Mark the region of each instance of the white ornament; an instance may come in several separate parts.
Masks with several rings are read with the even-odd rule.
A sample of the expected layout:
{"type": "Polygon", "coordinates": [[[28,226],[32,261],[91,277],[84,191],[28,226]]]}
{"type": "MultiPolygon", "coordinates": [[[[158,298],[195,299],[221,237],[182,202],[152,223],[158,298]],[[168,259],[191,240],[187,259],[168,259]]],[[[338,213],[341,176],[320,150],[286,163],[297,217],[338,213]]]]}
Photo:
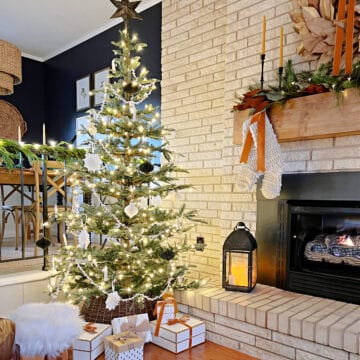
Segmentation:
{"type": "Polygon", "coordinates": [[[80,233],[78,240],[78,245],[81,249],[85,250],[88,246],[90,243],[89,237],[89,233],[85,230],[87,229],[83,229],[80,233]]]}
{"type": "Polygon", "coordinates": [[[129,104],[130,111],[132,115],[132,120],[134,123],[137,119],[136,109],[135,105],[133,101],[130,101],[129,104]]]}
{"type": "Polygon", "coordinates": [[[88,130],[89,134],[93,136],[97,134],[97,130],[95,126],[95,124],[94,126],[93,124],[89,126],[87,130],[88,130]]]}
{"type": "Polygon", "coordinates": [[[101,169],[102,165],[102,161],[99,156],[98,154],[93,154],[87,153],[84,160],[84,166],[90,171],[97,171],[101,169]]]}
{"type": "Polygon", "coordinates": [[[148,207],[148,199],[144,197],[142,197],[138,199],[140,208],[145,209],[148,207]]]}
{"type": "Polygon", "coordinates": [[[151,197],[151,200],[150,201],[152,206],[157,207],[161,205],[161,200],[162,200],[160,196],[158,194],[157,196],[151,197]]]}
{"type": "Polygon", "coordinates": [[[110,311],[115,309],[118,305],[120,301],[120,297],[117,291],[113,291],[112,293],[109,293],[105,302],[106,306],[106,310],[107,309],[110,311]]]}
{"type": "Polygon", "coordinates": [[[131,203],[123,209],[125,213],[130,219],[137,215],[139,210],[138,209],[135,205],[134,203],[131,203]]]}

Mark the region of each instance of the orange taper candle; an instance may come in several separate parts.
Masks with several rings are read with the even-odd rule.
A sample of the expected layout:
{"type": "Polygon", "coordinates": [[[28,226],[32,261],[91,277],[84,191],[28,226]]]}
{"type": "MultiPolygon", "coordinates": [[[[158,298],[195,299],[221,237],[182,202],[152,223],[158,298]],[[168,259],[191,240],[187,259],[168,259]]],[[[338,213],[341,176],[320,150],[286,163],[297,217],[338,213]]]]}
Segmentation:
{"type": "Polygon", "coordinates": [[[281,26],[280,29],[280,42],[279,59],[279,67],[283,67],[283,26],[281,26]]]}
{"type": "Polygon", "coordinates": [[[266,16],[263,16],[262,27],[262,39],[261,54],[265,54],[265,50],[266,36],[266,16]]]}
{"type": "Polygon", "coordinates": [[[345,74],[351,74],[352,70],[353,48],[353,42],[354,26],[355,4],[355,0],[350,0],[348,6],[347,14],[346,29],[346,35],[345,56],[345,74]]]}
{"type": "Polygon", "coordinates": [[[344,0],[339,0],[338,7],[337,22],[339,23],[336,27],[335,43],[333,61],[333,66],[332,75],[334,76],[338,76],[340,72],[340,67],[342,48],[344,31],[340,23],[341,22],[345,19],[345,11],[346,1],[344,0]]]}

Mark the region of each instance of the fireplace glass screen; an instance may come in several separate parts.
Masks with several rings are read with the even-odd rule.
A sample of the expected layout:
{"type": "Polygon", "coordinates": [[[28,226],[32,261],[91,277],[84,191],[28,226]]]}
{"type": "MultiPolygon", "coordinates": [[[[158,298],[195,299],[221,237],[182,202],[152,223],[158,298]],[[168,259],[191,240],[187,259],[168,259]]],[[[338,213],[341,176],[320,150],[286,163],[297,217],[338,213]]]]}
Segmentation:
{"type": "Polygon", "coordinates": [[[301,271],[314,271],[335,274],[339,276],[343,276],[358,277],[360,272],[360,210],[357,203],[345,202],[318,202],[310,204],[306,201],[289,204],[290,225],[290,270],[301,271]]]}

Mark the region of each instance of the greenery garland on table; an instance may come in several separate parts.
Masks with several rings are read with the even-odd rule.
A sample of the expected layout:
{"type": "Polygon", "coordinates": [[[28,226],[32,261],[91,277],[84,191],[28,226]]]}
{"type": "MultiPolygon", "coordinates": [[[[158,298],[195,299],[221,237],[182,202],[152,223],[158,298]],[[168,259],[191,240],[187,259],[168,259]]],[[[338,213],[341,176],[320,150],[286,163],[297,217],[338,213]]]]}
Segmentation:
{"type": "Polygon", "coordinates": [[[276,104],[283,104],[288,100],[294,98],[328,92],[334,93],[341,102],[343,91],[350,88],[360,88],[360,61],[354,64],[351,75],[344,75],[343,73],[338,76],[332,76],[332,64],[321,64],[316,72],[304,71],[296,74],[291,59],[286,64],[284,74],[281,79],[282,86],[269,86],[269,89],[261,89],[257,86],[250,87],[250,91],[238,98],[239,102],[233,106],[233,111],[241,111],[247,109],[251,109],[252,114],[271,107],[276,104]]]}
{"type": "Polygon", "coordinates": [[[52,146],[48,145],[29,144],[19,143],[16,141],[8,139],[0,139],[0,154],[2,166],[11,169],[16,166],[16,162],[19,158],[20,152],[25,160],[26,159],[30,164],[34,161],[40,160],[41,155],[46,155],[50,159],[62,161],[64,160],[69,161],[83,159],[85,155],[85,150],[74,148],[71,144],[64,142],[52,146]]]}

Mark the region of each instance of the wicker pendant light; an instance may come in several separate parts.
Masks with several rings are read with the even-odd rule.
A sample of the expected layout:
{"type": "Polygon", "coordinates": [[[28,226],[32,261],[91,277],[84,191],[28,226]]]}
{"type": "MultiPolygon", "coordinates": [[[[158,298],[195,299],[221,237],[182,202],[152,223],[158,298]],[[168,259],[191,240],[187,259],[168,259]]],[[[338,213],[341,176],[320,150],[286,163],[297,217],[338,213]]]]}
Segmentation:
{"type": "Polygon", "coordinates": [[[9,95],[13,94],[14,90],[14,85],[20,84],[22,80],[21,59],[21,51],[17,47],[10,43],[6,41],[0,39],[0,95],[9,95]]]}

